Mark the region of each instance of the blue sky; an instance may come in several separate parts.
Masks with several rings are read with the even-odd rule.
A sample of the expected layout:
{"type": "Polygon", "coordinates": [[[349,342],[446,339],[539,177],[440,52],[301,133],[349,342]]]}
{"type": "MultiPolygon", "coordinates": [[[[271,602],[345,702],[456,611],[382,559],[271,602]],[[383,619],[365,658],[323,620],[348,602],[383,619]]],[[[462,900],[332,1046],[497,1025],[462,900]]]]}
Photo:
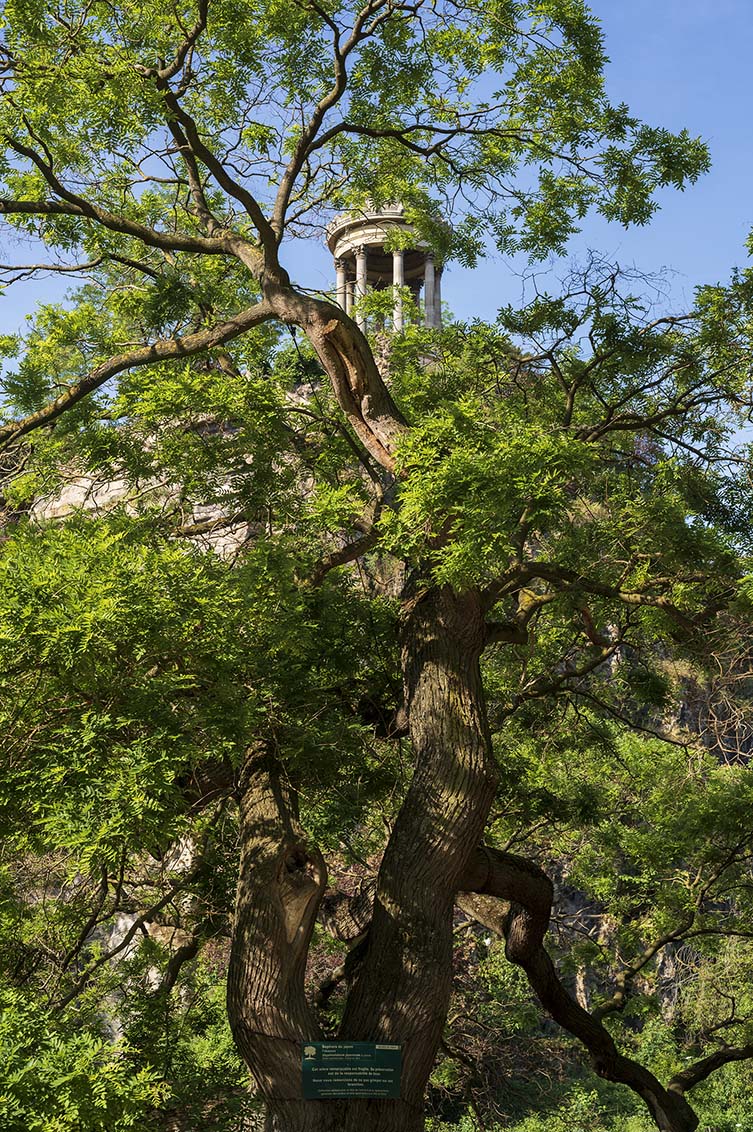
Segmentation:
{"type": "MultiPolygon", "coordinates": [[[[652,273],[668,267],[669,305],[678,310],[689,304],[696,284],[726,280],[733,265],[743,266],[749,261],[745,242],[753,223],[753,5],[749,0],[592,0],[591,7],[602,23],[610,63],[606,71],[609,96],[615,102],[627,102],[633,112],[647,122],[680,131],[684,126],[710,144],[713,165],[711,172],[681,194],[671,189],[661,194],[661,209],[646,228],[625,230],[593,218],[571,247],[576,258],[592,247],[619,262],[652,273]]],[[[519,298],[522,282],[499,257],[471,273],[457,268],[448,272],[443,295],[457,316],[493,318],[499,304],[519,298]]]]}
{"type": "MultiPolygon", "coordinates": [[[[710,143],[713,170],[683,194],[668,190],[661,195],[662,208],[647,228],[625,230],[593,218],[570,249],[576,260],[592,247],[624,265],[652,273],[668,267],[668,305],[677,310],[688,306],[696,284],[726,279],[732,266],[747,263],[746,238],[753,225],[753,87],[750,58],[753,51],[753,4],[748,0],[592,0],[591,7],[603,24],[610,63],[607,70],[608,91],[614,102],[626,101],[636,115],[651,123],[677,130],[686,127],[710,143]]],[[[496,257],[469,271],[452,265],[445,275],[444,300],[459,318],[493,318],[499,306],[521,296],[520,267],[496,257]]],[[[36,298],[47,298],[62,290],[47,280],[12,288],[2,301],[0,333],[15,329],[36,298]]],[[[296,249],[288,262],[296,279],[306,286],[325,289],[333,285],[331,261],[323,248],[296,249]]],[[[2,259],[29,259],[24,249],[5,246],[2,259]]],[[[565,272],[560,264],[554,274],[565,272]]]]}
{"type": "Polygon", "coordinates": [[[595,225],[593,234],[601,248],[609,250],[610,245],[648,269],[670,266],[678,272],[674,290],[691,294],[694,285],[726,278],[732,265],[747,263],[746,239],[753,225],[753,205],[750,188],[753,177],[753,85],[751,81],[751,53],[753,49],[753,7],[748,0],[611,0],[599,0],[593,6],[605,30],[607,51],[612,61],[607,73],[610,97],[627,101],[638,116],[673,129],[687,128],[710,144],[712,171],[682,194],[670,190],[662,195],[663,208],[648,228],[627,233],[607,231],[607,225],[595,225]]]}

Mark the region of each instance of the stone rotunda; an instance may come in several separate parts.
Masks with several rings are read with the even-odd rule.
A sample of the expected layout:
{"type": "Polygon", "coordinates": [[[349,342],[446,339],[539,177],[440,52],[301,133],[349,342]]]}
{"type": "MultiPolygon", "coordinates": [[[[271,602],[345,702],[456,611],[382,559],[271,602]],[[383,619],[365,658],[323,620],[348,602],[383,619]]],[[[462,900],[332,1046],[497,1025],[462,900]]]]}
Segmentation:
{"type": "Polygon", "coordinates": [[[339,216],[327,227],[327,244],[335,259],[337,304],[349,314],[354,314],[358,325],[363,330],[366,324],[365,315],[357,310],[357,302],[369,289],[382,290],[392,287],[396,288],[393,312],[393,326],[396,331],[402,330],[404,325],[403,301],[399,288],[409,286],[418,307],[420,294],[423,287],[423,322],[428,327],[441,327],[441,264],[437,263],[429,246],[417,236],[405,217],[402,204],[394,204],[372,211],[365,210],[339,216]],[[389,251],[385,247],[388,236],[397,230],[413,238],[403,242],[405,249],[389,251]]]}

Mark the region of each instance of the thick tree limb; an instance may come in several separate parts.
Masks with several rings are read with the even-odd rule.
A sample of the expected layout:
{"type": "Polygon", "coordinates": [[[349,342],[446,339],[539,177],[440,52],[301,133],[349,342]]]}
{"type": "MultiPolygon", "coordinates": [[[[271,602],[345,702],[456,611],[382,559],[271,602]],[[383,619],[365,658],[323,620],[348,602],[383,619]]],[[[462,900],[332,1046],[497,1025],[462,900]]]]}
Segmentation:
{"type": "Polygon", "coordinates": [[[749,1043],[740,1047],[725,1047],[702,1059],[678,1073],[670,1081],[667,1087],[669,1091],[680,1095],[704,1081],[713,1073],[725,1065],[736,1061],[747,1060],[753,1058],[753,1043],[749,1043]]]}
{"type": "Polygon", "coordinates": [[[516,622],[506,622],[486,621],[485,646],[496,643],[517,644],[525,645],[528,641],[528,634],[525,628],[516,622]]]}
{"type": "Polygon", "coordinates": [[[172,990],[179,977],[183,966],[197,955],[203,939],[208,933],[209,921],[202,921],[194,929],[189,936],[173,953],[169,959],[157,991],[167,994],[172,990]]]}
{"type": "Polygon", "coordinates": [[[373,529],[361,537],[331,552],[317,562],[310,576],[313,585],[319,585],[330,571],[339,567],[353,562],[374,548],[378,543],[380,534],[378,530],[373,529]]]}
{"type": "Polygon", "coordinates": [[[340,891],[335,891],[325,894],[320,909],[320,918],[325,929],[335,938],[343,942],[351,943],[365,934],[370,926],[376,889],[376,878],[371,878],[360,884],[353,896],[340,891]]]}
{"type": "Polygon", "coordinates": [[[380,374],[367,339],[349,316],[339,308],[327,302],[300,294],[291,287],[269,283],[264,288],[264,293],[278,318],[286,324],[300,327],[307,336],[332,384],[338,403],[355,434],[375,461],[390,472],[395,468],[394,450],[397,443],[407,430],[407,426],[380,374]]]}
{"type": "Polygon", "coordinates": [[[215,255],[232,255],[225,240],[178,232],[172,233],[159,231],[123,216],[118,216],[68,193],[72,199],[54,200],[32,200],[0,199],[0,215],[24,214],[29,215],[63,215],[78,216],[100,224],[107,229],[138,239],[145,245],[171,251],[182,251],[191,253],[215,255]]]}

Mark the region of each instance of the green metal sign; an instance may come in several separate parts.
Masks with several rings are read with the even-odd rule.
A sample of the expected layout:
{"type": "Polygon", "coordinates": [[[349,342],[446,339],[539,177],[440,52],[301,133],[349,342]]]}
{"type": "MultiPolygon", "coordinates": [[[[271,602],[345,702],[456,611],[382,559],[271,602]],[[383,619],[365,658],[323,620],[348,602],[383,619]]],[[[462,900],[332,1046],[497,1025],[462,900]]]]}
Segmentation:
{"type": "Polygon", "coordinates": [[[401,1046],[366,1042],[343,1042],[312,1042],[304,1044],[302,1054],[303,1095],[305,1099],[364,1098],[400,1098],[401,1046]]]}

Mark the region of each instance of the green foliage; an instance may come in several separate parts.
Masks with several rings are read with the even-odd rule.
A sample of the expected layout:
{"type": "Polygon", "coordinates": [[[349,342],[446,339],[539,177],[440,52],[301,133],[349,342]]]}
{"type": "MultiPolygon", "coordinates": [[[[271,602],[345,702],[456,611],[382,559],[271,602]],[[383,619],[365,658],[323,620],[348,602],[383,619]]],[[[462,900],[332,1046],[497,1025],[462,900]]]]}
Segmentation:
{"type": "Polygon", "coordinates": [[[10,1132],[111,1132],[148,1126],[157,1108],[170,1093],[158,1075],[151,1067],[135,1068],[127,1044],[115,1043],[91,1030],[81,1030],[74,1020],[50,1016],[41,1005],[18,992],[4,989],[0,1001],[0,1054],[5,1069],[0,1087],[0,1125],[10,1132]]]}
{"type": "Polygon", "coordinates": [[[116,521],[42,530],[22,529],[5,547],[1,565],[3,708],[8,733],[7,757],[25,756],[16,773],[4,778],[2,806],[6,828],[12,828],[17,813],[19,846],[68,845],[84,869],[100,858],[113,864],[123,844],[161,844],[180,830],[175,783],[178,774],[210,753],[237,751],[243,743],[254,711],[245,691],[229,678],[238,674],[242,659],[236,625],[245,616],[243,587],[213,558],[174,544],[143,541],[136,530],[116,521]],[[51,698],[58,704],[55,712],[48,711],[51,698]]]}
{"type": "Polygon", "coordinates": [[[66,845],[76,851],[79,868],[97,859],[115,860],[123,845],[163,844],[173,840],[184,826],[179,778],[208,758],[238,760],[262,713],[288,731],[290,753],[303,767],[316,749],[318,779],[347,775],[345,767],[324,758],[328,746],[360,749],[359,728],[345,719],[336,692],[323,707],[320,690],[356,676],[363,657],[358,641],[370,633],[378,611],[363,609],[363,620],[347,587],[307,593],[294,585],[295,557],[286,557],[284,543],[262,542],[247,553],[243,567],[231,569],[217,557],[162,538],[143,525],[115,515],[111,521],[82,520],[66,527],[24,528],[4,544],[0,572],[0,656],[7,759],[18,769],[3,779],[2,807],[7,830],[18,820],[18,846],[66,845]],[[323,623],[334,648],[331,656],[321,657],[318,644],[323,623]]]}
{"type": "Polygon", "coordinates": [[[578,1084],[569,1089],[560,1101],[559,1111],[548,1116],[544,1125],[538,1116],[527,1118],[515,1125],[515,1132],[540,1132],[541,1127],[545,1127],[552,1132],[587,1132],[591,1129],[602,1129],[606,1127],[604,1120],[606,1110],[595,1091],[587,1090],[578,1084]]]}
{"type": "MultiPolygon", "coordinates": [[[[567,862],[566,882],[594,902],[611,920],[609,949],[582,952],[589,963],[603,963],[613,948],[631,954],[643,944],[677,927],[694,911],[696,929],[731,931],[746,924],[752,911],[744,883],[750,840],[751,781],[746,767],[720,764],[716,754],[629,733],[625,727],[609,726],[586,712],[561,714],[559,732],[552,731],[551,716],[518,718],[497,735],[507,754],[506,817],[498,823],[497,836],[503,841],[529,826],[538,828],[537,845],[548,857],[567,862]],[[735,907],[724,901],[726,892],[735,892],[735,907]],[[703,912],[696,910],[702,894],[703,912]]],[[[699,992],[694,983],[691,997],[699,992]]]]}
{"type": "Polygon", "coordinates": [[[486,1023],[490,1028],[498,1027],[504,1015],[506,1034],[529,1034],[538,1029],[540,1015],[531,999],[530,991],[524,974],[520,969],[510,964],[505,958],[503,945],[498,941],[489,946],[488,953],[480,958],[474,972],[474,981],[478,989],[478,1001],[473,1016],[482,1024],[486,1023]]]}
{"type": "MultiPolygon", "coordinates": [[[[607,588],[633,592],[651,588],[654,576],[677,611],[692,615],[724,587],[737,584],[737,551],[745,545],[748,492],[720,457],[736,421],[735,400],[747,380],[748,317],[740,295],[735,320],[712,310],[704,294],[693,317],[647,324],[647,305],[617,289],[611,267],[596,262],[584,274],[584,286],[561,300],[542,296],[521,312],[502,311],[498,328],[452,325],[432,344],[426,365],[427,339],[411,329],[394,344],[391,357],[394,388],[412,426],[399,451],[401,477],[399,507],[385,511],[381,521],[385,546],[420,566],[436,582],[462,588],[490,583],[527,545],[539,547],[538,558],[587,578],[598,561],[600,592],[588,598],[598,623],[620,620],[607,588]],[[694,455],[698,445],[704,445],[710,460],[704,465],[694,455]],[[521,351],[512,345],[510,334],[527,338],[521,351]],[[709,581],[699,586],[697,567],[703,565],[709,581]],[[656,437],[650,432],[653,418],[663,421],[656,437]]],[[[636,616],[648,633],[667,629],[658,604],[636,602],[636,616]]],[[[630,678],[647,699],[662,697],[657,674],[633,670],[630,678]]],[[[573,587],[547,613],[567,610],[568,619],[580,600],[573,587]]],[[[537,640],[542,672],[553,668],[544,633],[537,640]]],[[[554,655],[561,654],[562,639],[552,639],[554,655]]]]}
{"type": "MultiPolygon", "coordinates": [[[[472,261],[481,248],[480,222],[495,232],[501,249],[521,248],[538,257],[561,248],[590,206],[623,223],[644,223],[655,209],[654,189],[694,181],[709,165],[705,145],[686,134],[646,126],[606,98],[602,73],[606,58],[597,21],[584,4],[570,0],[486,2],[423,11],[421,23],[400,7],[388,18],[378,18],[352,54],[347,96],[297,202],[297,210],[319,212],[322,199],[331,208],[399,200],[438,251],[472,261]],[[452,197],[459,183],[479,200],[452,230],[436,222],[437,204],[452,197]],[[433,127],[449,130],[468,119],[474,129],[454,133],[432,152],[433,127]],[[537,171],[513,181],[517,168],[536,164],[537,171]]],[[[2,127],[12,146],[28,144],[53,154],[56,176],[96,189],[97,205],[142,223],[167,226],[176,201],[170,184],[140,179],[145,140],[158,155],[167,145],[165,89],[144,75],[157,59],[171,59],[198,16],[194,3],[170,11],[156,5],[82,9],[74,5],[58,22],[44,4],[25,1],[4,6],[3,33],[7,51],[35,62],[19,72],[14,100],[2,104],[2,127]]],[[[262,200],[279,180],[301,128],[332,84],[331,21],[347,31],[355,24],[359,5],[339,2],[317,9],[261,0],[252,4],[221,0],[190,57],[193,74],[202,77],[181,89],[181,106],[197,122],[206,141],[224,137],[262,200]],[[295,103],[302,111],[291,120],[285,109],[295,103]]],[[[39,232],[50,247],[83,247],[91,257],[112,248],[112,235],[68,216],[20,216],[14,220],[22,229],[39,232]]],[[[171,262],[140,283],[154,325],[171,312],[182,283],[171,262]]],[[[34,200],[44,196],[40,169],[11,148],[4,164],[5,195],[34,200]]],[[[242,226],[232,197],[220,185],[208,193],[211,208],[242,226]]],[[[198,224],[188,202],[182,206],[181,226],[190,233],[198,224]]],[[[121,254],[133,259],[135,240],[119,240],[121,254]]]]}
{"type": "MultiPolygon", "coordinates": [[[[11,1128],[148,1128],[154,1111],[191,1127],[231,1127],[248,1079],[232,1046],[221,1003],[237,851],[233,782],[248,745],[274,741],[306,833],[345,866],[372,871],[411,777],[411,758],[400,739],[399,602],[403,583],[484,589],[491,618],[515,645],[487,650],[483,671],[501,777],[491,836],[555,865],[610,925],[604,939],[580,939],[560,959],[565,979],[588,965],[606,995],[611,970],[688,916],[705,937],[685,964],[700,993],[681,1002],[671,1026],[660,1013],[656,967],[644,969],[639,994],[615,1029],[624,1045],[664,1075],[681,1066],[691,1043],[704,1051],[722,1018],[715,990],[737,970],[736,996],[747,1005],[750,955],[713,935],[749,923],[750,785],[747,772],[658,737],[688,678],[704,679],[696,625],[734,602],[740,618],[750,605],[750,485],[725,453],[749,393],[752,276],[702,290],[685,318],[657,318],[607,264],[589,263],[563,296],[540,294],[522,310],[501,310],[497,326],[456,326],[381,339],[394,396],[409,423],[391,482],[358,445],[312,351],[272,327],[189,351],[183,342],[282,292],[302,305],[269,247],[321,226],[336,210],[396,202],[437,257],[473,264],[490,232],[498,249],[540,259],[561,250],[591,208],[625,225],[649,220],[659,186],[692,183],[709,165],[701,141],[644,124],[605,97],[602,33],[582,0],[496,0],[363,7],[350,1],[213,0],[206,22],[198,3],[111,5],[8,0],[0,31],[14,89],[0,103],[0,191],[5,219],[63,263],[79,260],[85,281],[61,303],[41,305],[24,335],[0,340],[7,419],[35,412],[115,358],[118,373],[13,452],[3,501],[10,518],[0,550],[0,817],[5,837],[0,876],[0,966],[10,986],[0,1034],[10,1067],[0,1110],[11,1128]],[[366,529],[371,558],[338,570],[366,529]],[[60,498],[70,480],[89,491],[77,507],[60,498]],[[100,1033],[108,1016],[126,1031],[121,1043],[100,1033]],[[275,232],[260,223],[281,188],[275,232]],[[128,352],[148,346],[149,366],[134,367],[128,352]],[[160,360],[173,340],[181,339],[180,360],[160,360]],[[332,90],[345,51],[346,86],[332,90]]],[[[578,1072],[537,1079],[537,1048],[561,1063],[571,1046],[543,1032],[522,975],[505,962],[501,946],[472,939],[457,951],[472,973],[464,990],[469,1042],[477,1053],[500,1029],[513,1039],[486,1083],[518,1132],[594,1129],[644,1132],[635,1103],[578,1072]]],[[[482,1085],[450,1048],[433,1085],[468,1106],[482,1085]]],[[[373,325],[388,320],[394,296],[386,290],[363,301],[373,325]]],[[[725,1075],[743,1113],[743,1069],[725,1075]]],[[[708,1084],[702,1102],[722,1120],[720,1093],[708,1084]]]]}
{"type": "Polygon", "coordinates": [[[249,1108],[249,1075],[234,1046],[227,1019],[225,1001],[224,959],[220,949],[211,950],[182,972],[180,995],[158,991],[144,995],[144,981],[154,969],[155,945],[143,949],[125,965],[129,979],[125,996],[118,1009],[129,1047],[138,1053],[138,1064],[150,1066],[165,1084],[166,1095],[163,1108],[169,1118],[185,1124],[213,1129],[230,1129],[249,1108]]]}

